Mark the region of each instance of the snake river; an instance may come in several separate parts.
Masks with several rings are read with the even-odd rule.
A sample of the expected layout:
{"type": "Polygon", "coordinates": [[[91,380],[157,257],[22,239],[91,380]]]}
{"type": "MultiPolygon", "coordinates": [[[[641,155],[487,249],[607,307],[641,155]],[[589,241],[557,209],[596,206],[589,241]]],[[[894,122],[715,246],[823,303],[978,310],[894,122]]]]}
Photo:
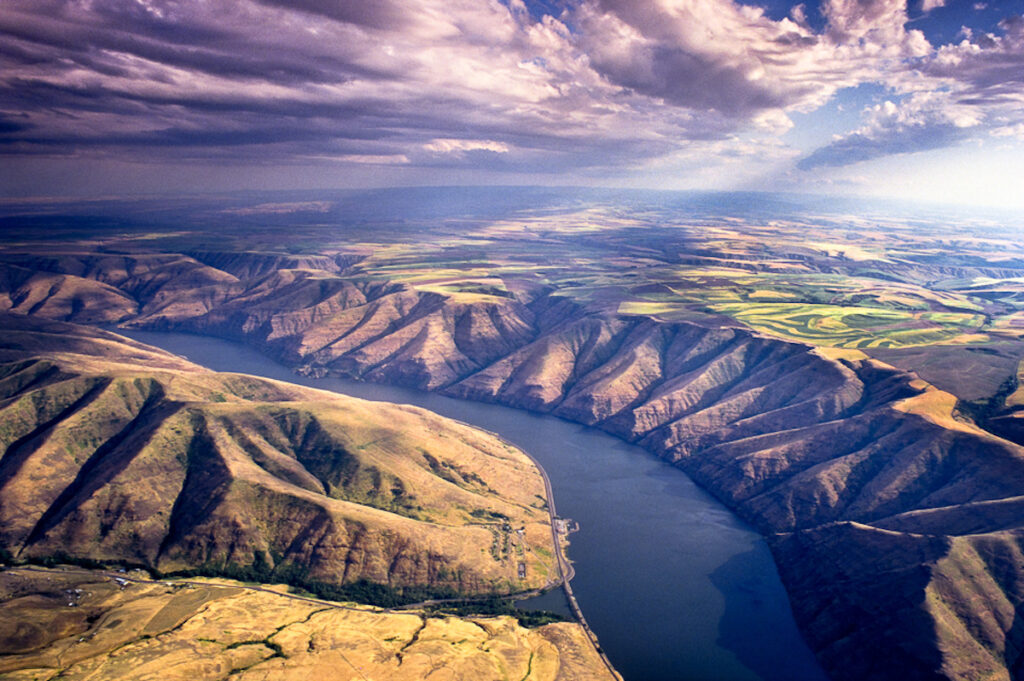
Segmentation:
{"type": "MultiPolygon", "coordinates": [[[[606,654],[626,681],[825,681],[825,676],[797,630],[787,597],[764,539],[677,469],[643,450],[596,429],[503,406],[463,401],[425,392],[335,378],[312,379],[300,376],[247,346],[215,338],[184,334],[117,330],[124,335],[180,355],[211,369],[263,376],[371,400],[412,404],[493,432],[533,455],[550,477],[559,516],[577,521],[581,529],[570,535],[569,557],[576,569],[572,587],[581,608],[606,654]]],[[[561,589],[523,603],[519,607],[569,612],[561,589]]]]}

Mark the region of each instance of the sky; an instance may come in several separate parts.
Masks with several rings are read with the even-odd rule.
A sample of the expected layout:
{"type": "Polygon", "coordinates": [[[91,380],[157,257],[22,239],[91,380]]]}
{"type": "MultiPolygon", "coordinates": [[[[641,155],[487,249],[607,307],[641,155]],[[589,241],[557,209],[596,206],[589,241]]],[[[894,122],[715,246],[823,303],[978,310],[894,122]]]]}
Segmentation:
{"type": "Polygon", "coordinates": [[[208,191],[396,186],[524,184],[788,192],[875,196],[1024,208],[1024,0],[416,0],[0,0],[0,197],[122,195],[208,191]]]}

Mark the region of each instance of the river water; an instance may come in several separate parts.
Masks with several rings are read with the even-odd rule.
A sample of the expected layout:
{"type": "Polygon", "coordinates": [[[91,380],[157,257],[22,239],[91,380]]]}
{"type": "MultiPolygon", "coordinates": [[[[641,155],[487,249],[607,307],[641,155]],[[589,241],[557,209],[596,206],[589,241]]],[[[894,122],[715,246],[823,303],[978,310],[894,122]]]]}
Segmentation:
{"type": "MultiPolygon", "coordinates": [[[[558,419],[499,406],[457,400],[430,393],[335,378],[315,379],[303,377],[241,344],[203,336],[169,333],[118,331],[140,341],[166,349],[215,370],[245,373],[288,381],[366,399],[417,405],[496,433],[533,455],[549,474],[559,515],[579,522],[580,530],[570,535],[569,555],[577,572],[572,585],[580,607],[611,661],[627,681],[825,681],[826,677],[796,630],[788,600],[764,540],[675,467],[604,432],[558,419]]],[[[569,613],[560,589],[521,605],[569,613]]]]}

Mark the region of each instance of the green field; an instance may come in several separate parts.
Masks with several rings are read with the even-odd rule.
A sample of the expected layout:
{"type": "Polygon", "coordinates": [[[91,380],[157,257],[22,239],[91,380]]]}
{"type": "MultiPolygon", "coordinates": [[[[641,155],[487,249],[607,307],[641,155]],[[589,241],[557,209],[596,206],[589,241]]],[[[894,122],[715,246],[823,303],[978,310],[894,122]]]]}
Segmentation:
{"type": "Polygon", "coordinates": [[[784,303],[768,304],[730,303],[709,306],[713,311],[730,316],[759,331],[774,335],[817,345],[854,348],[895,347],[949,342],[977,330],[985,319],[980,315],[949,313],[918,313],[870,307],[784,303]]]}
{"type": "MultiPolygon", "coordinates": [[[[354,261],[342,275],[309,267],[295,270],[330,285],[330,279],[343,279],[371,286],[389,285],[442,295],[467,303],[503,304],[555,293],[589,309],[677,320],[743,325],[764,334],[820,346],[864,348],[999,342],[1024,338],[1024,246],[1011,227],[920,221],[910,224],[897,219],[805,215],[763,223],[753,219],[721,218],[696,219],[670,209],[633,211],[612,207],[590,206],[548,212],[523,210],[507,218],[430,220],[358,225],[338,231],[318,225],[281,231],[244,229],[222,232],[218,249],[232,246],[267,253],[334,255],[354,261]]],[[[189,252],[212,247],[201,232],[120,232],[88,246],[113,252],[187,245],[189,252]]]]}

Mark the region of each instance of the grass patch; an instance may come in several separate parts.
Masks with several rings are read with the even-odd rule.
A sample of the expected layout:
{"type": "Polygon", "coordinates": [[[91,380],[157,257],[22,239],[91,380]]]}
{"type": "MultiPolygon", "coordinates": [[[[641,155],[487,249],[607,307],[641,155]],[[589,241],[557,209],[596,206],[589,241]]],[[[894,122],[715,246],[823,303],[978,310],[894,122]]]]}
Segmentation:
{"type": "Polygon", "coordinates": [[[256,552],[253,564],[248,566],[228,565],[214,565],[162,574],[161,577],[194,577],[227,578],[250,583],[278,583],[301,589],[315,597],[327,600],[353,602],[387,608],[398,607],[429,600],[459,598],[460,594],[448,587],[415,586],[395,587],[366,580],[360,580],[345,584],[333,584],[310,578],[305,567],[289,563],[271,567],[262,553],[256,552]]]}
{"type": "Polygon", "coordinates": [[[502,615],[515,617],[523,627],[533,628],[556,622],[568,621],[567,618],[557,613],[546,611],[527,611],[518,609],[509,601],[498,598],[487,598],[451,605],[444,605],[432,606],[425,611],[430,614],[464,616],[498,616],[502,615]]]}
{"type": "Polygon", "coordinates": [[[893,347],[938,343],[951,340],[968,330],[979,327],[983,320],[979,315],[959,313],[918,312],[870,307],[791,303],[729,303],[708,306],[711,311],[730,316],[759,331],[817,345],[848,348],[893,347]]]}

